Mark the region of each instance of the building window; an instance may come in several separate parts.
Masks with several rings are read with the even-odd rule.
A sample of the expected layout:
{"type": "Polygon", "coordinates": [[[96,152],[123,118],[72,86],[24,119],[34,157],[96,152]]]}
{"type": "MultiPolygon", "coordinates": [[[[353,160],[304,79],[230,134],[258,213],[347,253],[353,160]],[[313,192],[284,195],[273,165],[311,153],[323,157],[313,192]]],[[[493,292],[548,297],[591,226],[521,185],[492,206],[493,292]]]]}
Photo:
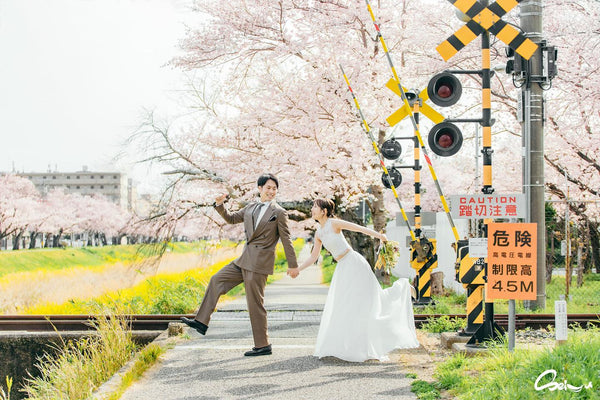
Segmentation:
{"type": "Polygon", "coordinates": [[[43,176],[43,179],[46,179],[46,176],[43,176]]]}
{"type": "Polygon", "coordinates": [[[94,179],[94,176],[92,175],[89,177],[92,179],[94,179]]]}
{"type": "Polygon", "coordinates": [[[92,186],[89,188],[94,189],[94,185],[90,185],[92,186]]]}
{"type": "Polygon", "coordinates": [[[68,185],[65,187],[68,189],[70,189],[70,186],[68,185]]]}
{"type": "Polygon", "coordinates": [[[76,179],[80,179],[80,176],[78,175],[77,174],[76,179]]]}
{"type": "Polygon", "coordinates": [[[102,185],[101,184],[100,189],[104,189],[104,186],[102,185]]]}
{"type": "Polygon", "coordinates": [[[116,185],[113,187],[116,189],[119,187],[116,185]]]}
{"type": "Polygon", "coordinates": [[[100,179],[104,179],[104,176],[102,175],[100,175],[100,179]]]}
{"type": "Polygon", "coordinates": [[[117,179],[117,176],[115,175],[112,177],[115,179],[117,179]]]}
{"type": "Polygon", "coordinates": [[[70,176],[67,176],[66,179],[70,179],[70,176]]]}
{"type": "Polygon", "coordinates": [[[78,185],[77,184],[76,189],[80,189],[80,186],[78,185]]]}

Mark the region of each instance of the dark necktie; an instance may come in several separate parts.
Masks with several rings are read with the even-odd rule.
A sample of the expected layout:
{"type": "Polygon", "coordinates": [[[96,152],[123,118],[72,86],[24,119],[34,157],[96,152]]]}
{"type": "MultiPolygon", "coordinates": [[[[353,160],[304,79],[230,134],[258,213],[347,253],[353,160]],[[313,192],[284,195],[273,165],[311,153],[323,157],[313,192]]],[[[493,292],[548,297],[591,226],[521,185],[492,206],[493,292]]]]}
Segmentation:
{"type": "Polygon", "coordinates": [[[264,205],[264,203],[258,203],[253,212],[253,227],[256,228],[256,223],[260,214],[261,210],[264,205]]]}

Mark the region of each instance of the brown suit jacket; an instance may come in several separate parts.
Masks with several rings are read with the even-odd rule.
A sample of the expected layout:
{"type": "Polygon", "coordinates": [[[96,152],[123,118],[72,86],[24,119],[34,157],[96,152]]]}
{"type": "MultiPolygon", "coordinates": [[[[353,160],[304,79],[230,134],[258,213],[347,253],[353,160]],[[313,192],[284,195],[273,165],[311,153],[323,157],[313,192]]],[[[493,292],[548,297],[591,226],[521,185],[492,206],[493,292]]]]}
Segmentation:
{"type": "Polygon", "coordinates": [[[275,250],[278,240],[281,239],[289,268],[298,268],[296,256],[289,233],[287,212],[273,200],[269,205],[255,230],[253,225],[252,214],[259,203],[253,202],[236,212],[229,213],[222,204],[215,207],[218,213],[230,224],[244,223],[246,242],[244,249],[240,257],[233,262],[239,267],[251,271],[263,274],[273,274],[274,270],[275,250]]]}

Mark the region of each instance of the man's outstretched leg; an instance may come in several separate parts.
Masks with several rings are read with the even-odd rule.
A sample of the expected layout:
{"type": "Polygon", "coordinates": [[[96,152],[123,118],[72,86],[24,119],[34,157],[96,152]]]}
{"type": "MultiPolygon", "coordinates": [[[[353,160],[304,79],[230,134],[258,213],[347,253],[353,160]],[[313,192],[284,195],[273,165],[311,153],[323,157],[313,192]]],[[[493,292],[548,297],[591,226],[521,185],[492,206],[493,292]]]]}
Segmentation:
{"type": "Polygon", "coordinates": [[[203,299],[196,316],[193,320],[182,316],[181,320],[189,326],[195,329],[205,336],[211,316],[215,309],[221,295],[225,294],[234,287],[243,282],[242,270],[234,264],[230,263],[217,272],[210,280],[205,292],[203,299]]]}

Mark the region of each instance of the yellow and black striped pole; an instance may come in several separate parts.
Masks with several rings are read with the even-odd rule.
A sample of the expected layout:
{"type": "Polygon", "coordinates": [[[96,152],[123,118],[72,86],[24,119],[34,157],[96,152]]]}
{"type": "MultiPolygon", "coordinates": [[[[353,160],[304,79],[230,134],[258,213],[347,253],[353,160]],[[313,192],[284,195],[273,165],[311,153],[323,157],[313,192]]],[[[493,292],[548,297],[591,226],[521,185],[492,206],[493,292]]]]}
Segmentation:
{"type": "Polygon", "coordinates": [[[482,192],[485,194],[491,194],[495,191],[492,186],[492,154],[493,152],[491,144],[492,140],[491,129],[491,76],[490,65],[491,61],[490,52],[490,41],[489,32],[485,31],[482,35],[482,131],[483,147],[482,151],[483,157],[483,187],[482,192]]]}
{"type": "MultiPolygon", "coordinates": [[[[420,161],[420,149],[418,145],[418,138],[415,132],[414,139],[414,147],[413,151],[414,159],[414,211],[415,233],[417,237],[421,237],[421,191],[420,168],[421,170],[420,161]]],[[[418,130],[419,126],[420,100],[417,96],[414,103],[414,109],[413,113],[418,130]]]]}
{"type": "MultiPolygon", "coordinates": [[[[420,179],[420,150],[416,133],[414,139],[414,179],[415,195],[414,202],[415,230],[416,235],[420,238],[418,242],[411,243],[412,250],[411,255],[411,267],[416,271],[416,281],[417,297],[414,302],[415,304],[422,305],[430,304],[432,302],[431,295],[431,271],[437,267],[436,239],[421,238],[421,207],[420,188],[421,184],[420,179]],[[424,251],[427,245],[428,251],[424,251]]],[[[420,98],[416,94],[413,106],[413,114],[417,127],[419,127],[420,109],[420,98]]]]}
{"type": "Polygon", "coordinates": [[[365,0],[379,39],[381,43],[389,64],[394,78],[398,85],[398,88],[404,105],[409,112],[409,116],[413,125],[415,133],[418,139],[424,157],[427,163],[443,207],[447,217],[456,241],[460,239],[458,232],[451,216],[447,202],[444,196],[431,161],[429,157],[423,141],[407,98],[396,71],[385,41],[381,33],[379,25],[376,20],[372,9],[369,0],[365,0]]]}
{"type": "Polygon", "coordinates": [[[403,218],[409,231],[412,240],[417,239],[411,227],[406,214],[397,193],[396,189],[385,165],[383,156],[380,152],[379,147],[364,116],[359,104],[357,98],[352,89],[348,78],[344,71],[342,66],[340,65],[341,70],[344,78],[359,114],[362,121],[362,125],[371,142],[374,149],[379,159],[381,166],[400,209],[403,218]]]}
{"type": "Polygon", "coordinates": [[[416,273],[416,285],[418,293],[418,296],[414,304],[422,305],[431,304],[433,301],[431,297],[431,274],[433,269],[437,268],[438,264],[438,259],[435,239],[428,239],[424,237],[419,240],[419,242],[414,244],[411,256],[411,267],[415,269],[416,273]]]}
{"type": "Polygon", "coordinates": [[[460,240],[457,244],[457,280],[462,283],[467,292],[467,301],[466,308],[467,324],[463,331],[458,334],[462,336],[470,336],[474,334],[483,323],[483,288],[485,283],[484,276],[483,259],[475,258],[471,257],[469,253],[468,240],[460,240]]]}
{"type": "MultiPolygon", "coordinates": [[[[490,49],[490,33],[486,30],[482,35],[482,130],[483,146],[482,150],[483,160],[483,184],[482,193],[491,195],[494,191],[492,184],[492,142],[491,127],[492,123],[491,114],[491,75],[490,66],[491,62],[490,49]]],[[[484,282],[472,288],[472,307],[481,307],[481,304],[485,304],[485,320],[467,343],[471,345],[482,343],[487,340],[492,340],[497,338],[504,332],[494,321],[494,302],[484,302],[483,295],[484,282]]],[[[484,260],[480,259],[479,262],[483,261],[482,272],[487,275],[487,265],[484,260]]],[[[482,0],[483,5],[487,5],[487,0],[482,0]]],[[[469,296],[467,300],[467,308],[469,308],[469,296]]],[[[484,220],[487,226],[488,220],[484,220]]]]}

